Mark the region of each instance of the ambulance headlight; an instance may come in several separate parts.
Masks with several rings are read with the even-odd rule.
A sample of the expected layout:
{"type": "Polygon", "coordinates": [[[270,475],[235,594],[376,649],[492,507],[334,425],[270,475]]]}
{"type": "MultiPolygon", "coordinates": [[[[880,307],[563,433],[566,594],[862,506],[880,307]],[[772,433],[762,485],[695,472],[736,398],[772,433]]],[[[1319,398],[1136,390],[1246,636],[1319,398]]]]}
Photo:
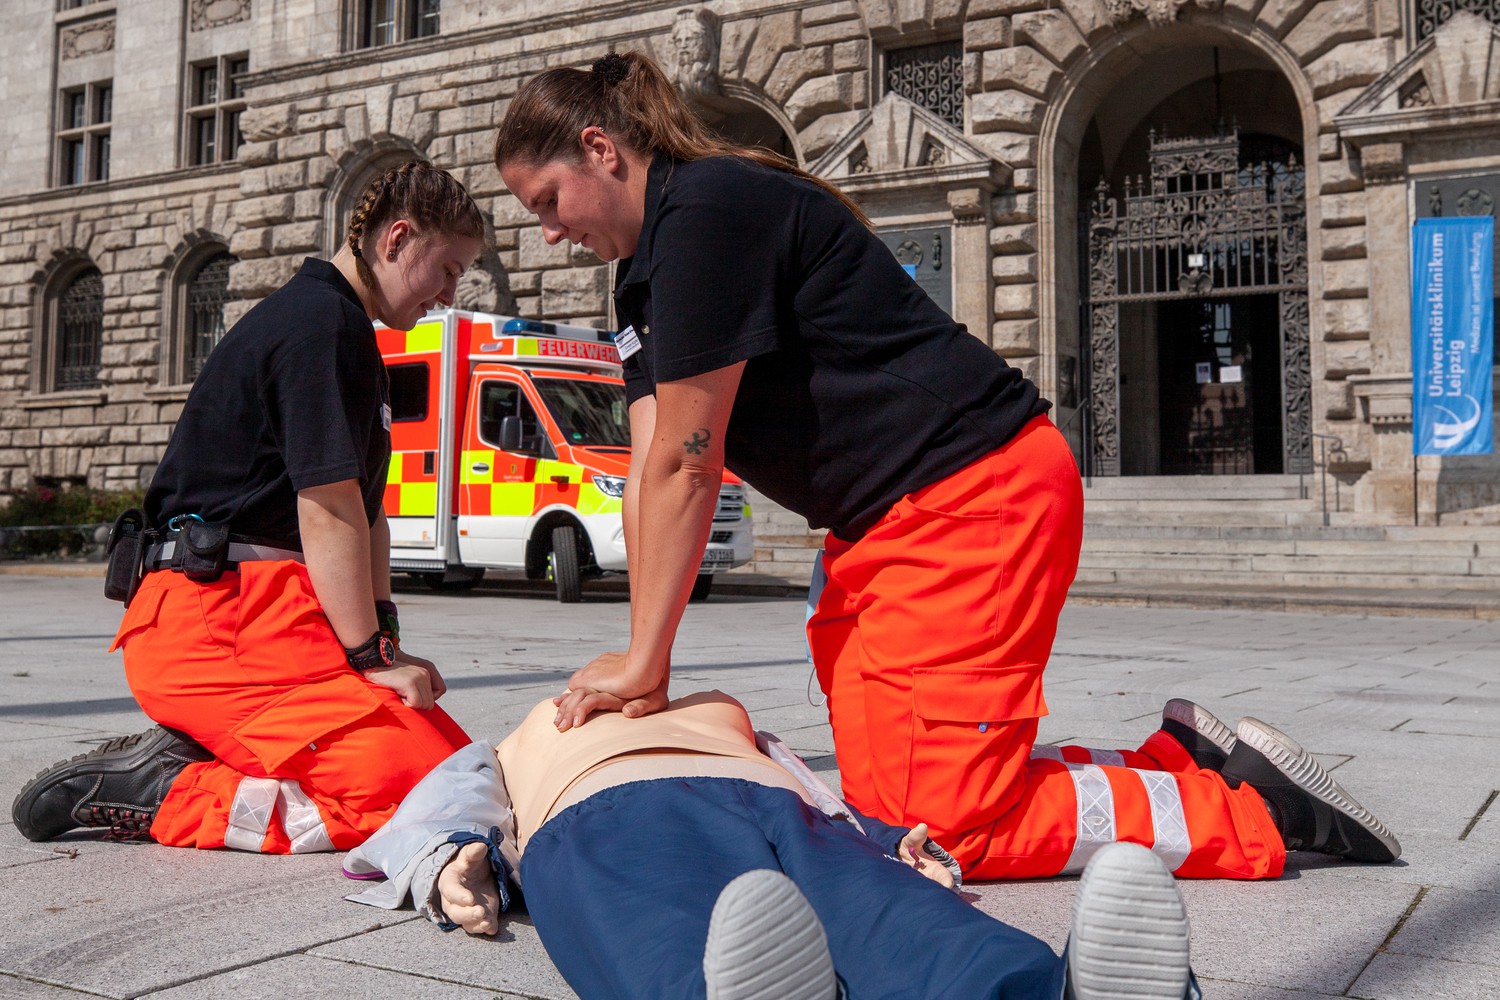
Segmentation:
{"type": "Polygon", "coordinates": [[[614,498],[622,497],[626,480],[625,477],[606,475],[594,475],[591,480],[598,490],[608,496],[614,498]]]}

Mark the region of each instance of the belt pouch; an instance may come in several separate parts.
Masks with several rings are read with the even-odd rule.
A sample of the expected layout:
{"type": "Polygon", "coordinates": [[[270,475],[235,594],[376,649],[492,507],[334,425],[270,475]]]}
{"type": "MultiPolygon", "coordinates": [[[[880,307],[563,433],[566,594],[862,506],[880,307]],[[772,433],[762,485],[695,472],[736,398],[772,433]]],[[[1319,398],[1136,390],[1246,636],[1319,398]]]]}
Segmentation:
{"type": "Polygon", "coordinates": [[[209,523],[190,519],[179,533],[177,540],[177,550],[174,554],[175,567],[181,570],[188,579],[201,583],[211,583],[217,581],[224,573],[230,534],[228,523],[209,523]]]}
{"type": "Polygon", "coordinates": [[[121,601],[128,607],[140,584],[147,541],[145,517],[140,510],[132,508],[121,513],[111,528],[106,547],[108,558],[105,580],[105,595],[107,599],[121,601]]]}

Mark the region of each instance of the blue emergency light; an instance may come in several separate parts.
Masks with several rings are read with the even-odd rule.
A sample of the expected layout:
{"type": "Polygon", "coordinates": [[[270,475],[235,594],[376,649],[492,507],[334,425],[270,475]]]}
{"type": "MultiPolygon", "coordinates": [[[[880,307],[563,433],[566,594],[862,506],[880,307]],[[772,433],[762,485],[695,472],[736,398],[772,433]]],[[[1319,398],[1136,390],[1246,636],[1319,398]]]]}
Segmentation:
{"type": "Polygon", "coordinates": [[[557,331],[555,324],[547,322],[517,318],[512,318],[505,323],[502,329],[503,333],[530,333],[548,335],[555,335],[557,331]]]}
{"type": "Polygon", "coordinates": [[[571,339],[586,340],[590,339],[605,343],[612,343],[614,338],[612,333],[592,328],[568,325],[529,319],[513,318],[506,321],[501,328],[502,334],[538,334],[546,336],[559,336],[571,339]]]}

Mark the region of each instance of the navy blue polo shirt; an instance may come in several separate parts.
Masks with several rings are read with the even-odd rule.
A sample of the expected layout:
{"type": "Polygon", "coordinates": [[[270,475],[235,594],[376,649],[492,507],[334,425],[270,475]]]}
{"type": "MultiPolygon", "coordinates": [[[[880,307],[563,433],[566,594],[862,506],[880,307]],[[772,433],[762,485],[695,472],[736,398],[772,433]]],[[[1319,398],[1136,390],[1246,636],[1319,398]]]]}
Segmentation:
{"type": "Polygon", "coordinates": [[[1051,407],[1029,381],[939,308],[837,197],[806,179],[732,155],[678,163],[658,153],[648,173],[643,230],[635,255],[619,265],[615,299],[621,323],[640,333],[641,350],[624,363],[630,401],[654,394],[657,383],[684,379],[746,361],[726,436],[726,465],[768,497],[845,539],[857,538],[903,496],[957,471],[1009,441],[1025,423],[1051,407]]]}
{"type": "Polygon", "coordinates": [[[331,263],[309,257],[296,276],[249,311],[210,353],[192,388],[146,497],[146,517],[159,529],[174,515],[197,514],[211,522],[228,522],[233,533],[300,550],[297,491],[352,479],[360,481],[368,521],[373,524],[381,506],[390,452],[388,384],[372,326],[353,287],[331,263]]]}

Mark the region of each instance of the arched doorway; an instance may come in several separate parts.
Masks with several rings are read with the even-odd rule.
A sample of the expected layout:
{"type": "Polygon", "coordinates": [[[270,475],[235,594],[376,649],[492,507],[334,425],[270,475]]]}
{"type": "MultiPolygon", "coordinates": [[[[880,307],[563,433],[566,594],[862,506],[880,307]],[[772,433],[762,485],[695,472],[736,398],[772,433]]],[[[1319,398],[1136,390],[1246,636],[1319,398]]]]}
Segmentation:
{"type": "Polygon", "coordinates": [[[1306,471],[1310,459],[1311,421],[1304,130],[1298,95],[1273,62],[1239,38],[1215,39],[1200,25],[1171,46],[1172,30],[1151,33],[1155,50],[1133,68],[1102,62],[1094,72],[1113,80],[1085,79],[1095,107],[1075,129],[1073,164],[1058,170],[1058,209],[1071,202],[1074,233],[1057,232],[1061,277],[1073,270],[1080,308],[1074,319],[1059,300],[1056,347],[1060,357],[1076,352],[1082,387],[1076,444],[1086,470],[1095,475],[1261,474],[1306,471]]]}

